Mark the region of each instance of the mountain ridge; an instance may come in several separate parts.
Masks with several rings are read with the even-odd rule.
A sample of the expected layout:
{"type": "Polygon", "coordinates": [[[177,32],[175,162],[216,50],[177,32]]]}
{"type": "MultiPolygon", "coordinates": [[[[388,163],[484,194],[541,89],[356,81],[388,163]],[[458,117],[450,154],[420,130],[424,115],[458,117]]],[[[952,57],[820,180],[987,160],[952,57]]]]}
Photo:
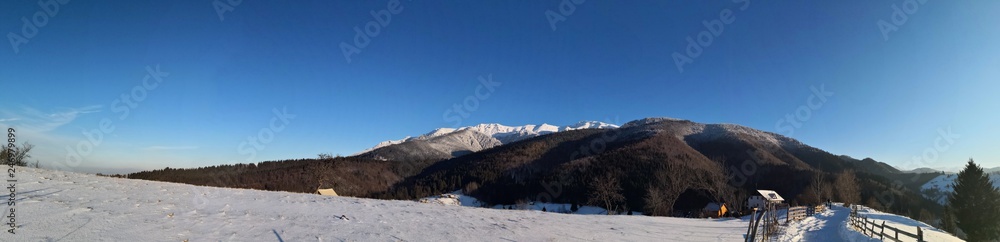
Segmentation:
{"type": "Polygon", "coordinates": [[[394,153],[399,154],[399,149],[412,150],[416,147],[433,150],[429,152],[434,154],[416,154],[416,159],[428,158],[432,159],[436,158],[440,159],[453,157],[471,152],[475,152],[518,141],[547,134],[583,129],[595,129],[618,128],[618,125],[595,121],[582,121],[572,125],[562,126],[557,126],[544,123],[540,125],[531,124],[518,126],[508,126],[497,123],[487,123],[457,128],[438,128],[417,137],[408,136],[403,139],[383,141],[371,148],[353,155],[375,159],[389,159],[385,153],[394,153]]]}
{"type": "Polygon", "coordinates": [[[872,159],[848,160],[782,135],[733,124],[705,124],[670,118],[647,118],[626,123],[619,128],[566,132],[537,137],[433,163],[418,174],[403,180],[384,193],[373,195],[381,198],[406,199],[462,189],[470,190],[470,195],[489,204],[510,204],[521,200],[548,201],[579,204],[593,202],[587,195],[594,192],[590,185],[609,179],[622,185],[624,200],[619,205],[631,208],[641,208],[653,215],[672,215],[671,210],[690,211],[699,209],[708,201],[733,202],[737,208],[743,199],[733,193],[748,194],[755,189],[772,189],[784,195],[795,204],[816,204],[827,198],[843,199],[849,197],[832,185],[834,179],[852,170],[857,173],[859,186],[865,190],[857,201],[882,206],[876,195],[893,197],[892,202],[883,205],[895,211],[919,211],[923,207],[937,213],[941,208],[920,196],[918,190],[895,186],[886,175],[899,173],[895,168],[872,159]],[[646,198],[651,194],[668,194],[667,200],[676,204],[651,204],[646,198]],[[829,185],[820,192],[809,187],[817,178],[829,185]],[[558,194],[551,190],[553,182],[559,182],[558,194]]]}
{"type": "Polygon", "coordinates": [[[460,190],[488,204],[506,204],[533,201],[585,204],[599,203],[589,195],[595,192],[594,184],[610,182],[619,184],[624,199],[609,203],[600,202],[600,206],[636,208],[659,216],[686,216],[673,212],[698,211],[708,202],[717,201],[733,203],[734,208],[744,208],[745,197],[760,189],[770,189],[782,194],[791,204],[816,204],[828,199],[843,200],[904,212],[914,217],[924,210],[940,214],[941,206],[919,194],[919,186],[937,174],[914,176],[869,158],[861,160],[835,155],[787,136],[734,124],[707,124],[672,118],[646,118],[628,122],[619,127],[567,129],[560,132],[537,134],[553,128],[545,125],[512,127],[486,124],[452,130],[438,129],[426,137],[379,148],[357,156],[189,169],[168,169],[130,174],[129,178],[173,181],[196,184],[307,192],[323,184],[353,196],[410,200],[460,190]],[[840,188],[838,177],[855,176],[860,192],[840,188]],[[497,138],[533,134],[526,138],[504,144],[497,138]],[[900,179],[911,182],[899,186],[893,182],[900,179]],[[233,177],[227,180],[213,181],[213,177],[233,177]]]}

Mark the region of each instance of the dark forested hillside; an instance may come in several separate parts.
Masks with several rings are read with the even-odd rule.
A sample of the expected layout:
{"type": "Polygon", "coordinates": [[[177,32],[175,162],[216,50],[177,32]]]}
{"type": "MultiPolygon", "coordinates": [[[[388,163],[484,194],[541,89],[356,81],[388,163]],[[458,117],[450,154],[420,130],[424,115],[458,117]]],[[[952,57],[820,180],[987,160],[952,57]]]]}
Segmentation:
{"type": "Polygon", "coordinates": [[[624,199],[611,204],[619,208],[631,208],[641,210],[648,205],[644,199],[653,191],[675,198],[686,191],[697,194],[678,202],[689,207],[704,205],[695,201],[717,200],[721,197],[730,195],[723,170],[719,164],[708,159],[675,138],[660,136],[638,140],[627,140],[612,132],[596,130],[579,130],[549,135],[437,163],[418,175],[394,186],[393,190],[383,196],[387,198],[408,198],[421,197],[455,190],[477,184],[477,189],[470,191],[472,195],[490,204],[511,204],[520,200],[586,204],[602,203],[589,196],[597,192],[593,185],[604,182],[619,184],[624,199]]]}
{"type": "Polygon", "coordinates": [[[223,165],[189,169],[177,169],[169,168],[128,174],[127,178],[162,181],[222,187],[243,188],[277,191],[302,192],[315,192],[317,187],[334,188],[340,195],[366,197],[373,193],[385,191],[393,184],[423,169],[431,162],[414,161],[406,163],[363,159],[348,157],[325,159],[306,159],[262,162],[254,164],[223,165]]]}
{"type": "Polygon", "coordinates": [[[627,207],[653,214],[665,214],[673,210],[696,210],[709,201],[720,201],[739,204],[757,189],[775,190],[784,195],[794,204],[816,204],[826,200],[865,202],[905,214],[915,214],[926,207],[934,212],[940,208],[928,203],[913,190],[881,175],[888,169],[869,171],[869,167],[888,166],[874,161],[854,162],[783,137],[767,140],[762,139],[778,135],[727,125],[710,125],[704,126],[684,120],[643,120],[641,125],[627,125],[615,130],[591,130],[553,134],[440,162],[394,186],[390,191],[376,196],[381,198],[412,199],[462,189],[489,204],[511,204],[520,201],[536,201],[602,205],[590,195],[601,192],[594,186],[610,179],[620,187],[621,198],[612,203],[613,208],[627,207]],[[838,178],[847,174],[856,178],[852,195],[839,191],[838,178]],[[667,204],[651,203],[657,200],[669,200],[667,204]]]}

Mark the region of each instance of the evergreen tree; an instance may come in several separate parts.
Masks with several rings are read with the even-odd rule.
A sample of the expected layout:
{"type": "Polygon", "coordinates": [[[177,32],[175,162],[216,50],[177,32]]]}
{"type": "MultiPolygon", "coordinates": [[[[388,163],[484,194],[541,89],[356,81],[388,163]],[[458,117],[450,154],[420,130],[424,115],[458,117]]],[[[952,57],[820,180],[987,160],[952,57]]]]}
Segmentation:
{"type": "Polygon", "coordinates": [[[543,212],[547,212],[547,210],[544,206],[542,210],[543,212]]]}
{"type": "Polygon", "coordinates": [[[953,234],[957,234],[956,231],[955,220],[950,207],[950,206],[945,205],[943,215],[941,221],[941,229],[942,229],[947,232],[953,234]]]}
{"type": "Polygon", "coordinates": [[[964,170],[959,173],[954,185],[954,191],[949,197],[949,204],[955,217],[957,227],[965,233],[969,241],[987,241],[1000,239],[1000,208],[997,203],[1000,199],[1000,192],[994,186],[982,169],[971,158],[964,170]]]}

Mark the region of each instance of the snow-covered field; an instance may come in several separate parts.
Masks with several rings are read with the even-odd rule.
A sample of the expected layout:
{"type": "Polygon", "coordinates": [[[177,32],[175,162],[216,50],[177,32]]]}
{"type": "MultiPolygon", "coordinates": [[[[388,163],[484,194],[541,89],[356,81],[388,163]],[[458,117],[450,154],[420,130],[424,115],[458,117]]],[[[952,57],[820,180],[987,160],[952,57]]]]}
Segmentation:
{"type": "MultiPolygon", "coordinates": [[[[863,216],[878,223],[885,222],[885,225],[904,230],[908,232],[916,234],[917,232],[917,227],[920,227],[924,234],[926,241],[962,241],[962,240],[944,232],[944,231],[933,227],[923,222],[913,220],[906,217],[882,212],[864,207],[859,210],[859,216],[863,216]]],[[[903,239],[901,235],[901,240],[906,241],[916,241],[903,239]]],[[[849,211],[845,207],[845,211],[849,211]]]]}
{"type": "MultiPolygon", "coordinates": [[[[519,204],[497,205],[492,206],[493,209],[505,209],[528,210],[554,212],[567,214],[590,215],[607,215],[607,210],[599,207],[591,206],[580,206],[577,211],[573,212],[571,204],[545,203],[532,202],[527,204],[519,204]]],[[[455,192],[424,198],[417,201],[424,203],[458,206],[475,207],[482,207],[482,203],[474,197],[464,195],[460,190],[455,192]]],[[[642,215],[642,213],[637,211],[633,211],[633,215],[642,215]]]]}
{"type": "Polygon", "coordinates": [[[15,234],[0,235],[1,241],[297,241],[741,241],[747,221],[738,219],[690,219],[638,216],[580,215],[525,211],[446,206],[408,201],[391,201],[250,190],[217,188],[158,182],[101,177],[83,174],[27,168],[18,168],[17,175],[16,215],[18,226],[15,234]]]}
{"type": "MultiPolygon", "coordinates": [[[[17,225],[16,234],[0,234],[0,241],[429,241],[742,241],[748,219],[693,219],[620,215],[616,216],[567,214],[526,210],[514,210],[468,207],[476,202],[469,197],[451,196],[432,198],[426,203],[411,201],[393,201],[239,189],[218,188],[159,182],[101,177],[91,175],[20,167],[17,172],[16,217],[17,225]]],[[[836,206],[827,212],[789,224],[779,241],[869,241],[867,237],[847,226],[849,209],[836,206]]],[[[930,226],[904,217],[864,209],[861,214],[897,226],[913,228],[930,226]]],[[[929,241],[961,241],[936,229],[930,228],[924,230],[929,241]]],[[[559,209],[560,204],[535,204],[526,209],[559,209]]],[[[585,206],[580,213],[602,212],[585,206]]]]}
{"type": "MultiPolygon", "coordinates": [[[[808,217],[800,221],[793,221],[784,229],[784,233],[778,241],[880,241],[869,237],[856,230],[852,229],[849,223],[850,209],[837,204],[831,208],[812,217],[808,217]]],[[[901,229],[916,234],[918,225],[924,231],[925,241],[962,241],[962,240],[924,223],[902,216],[880,212],[872,209],[862,208],[858,214],[880,223],[884,221],[886,225],[901,229]]],[[[905,241],[917,241],[912,239],[901,235],[900,240],[905,241]]]]}

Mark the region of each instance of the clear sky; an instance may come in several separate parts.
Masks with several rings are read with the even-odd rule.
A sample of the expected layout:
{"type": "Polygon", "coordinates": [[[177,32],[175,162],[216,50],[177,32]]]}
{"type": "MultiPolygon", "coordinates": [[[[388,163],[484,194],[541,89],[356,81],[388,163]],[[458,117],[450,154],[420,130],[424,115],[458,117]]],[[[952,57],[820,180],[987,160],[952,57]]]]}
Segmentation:
{"type": "Polygon", "coordinates": [[[904,6],[905,1],[582,1],[405,1],[232,1],[200,1],[69,1],[56,8],[39,6],[35,1],[5,1],[0,8],[0,30],[8,41],[0,47],[0,126],[17,128],[18,140],[37,144],[35,156],[45,166],[104,172],[312,157],[319,153],[352,154],[386,140],[424,133],[438,127],[484,123],[569,125],[585,119],[621,123],[646,117],[672,117],[707,123],[733,123],[784,134],[836,154],[871,158],[901,167],[958,167],[971,157],[988,167],[1000,166],[998,115],[1000,108],[1000,1],[929,1],[904,6]],[[680,54],[690,59],[679,70],[676,60],[680,54]],[[811,98],[814,89],[825,89],[824,98],[811,98]],[[703,30],[700,47],[689,47],[689,37],[696,42],[703,30]],[[359,39],[354,28],[365,31],[370,32],[359,39]],[[494,83],[481,88],[480,77],[494,83]],[[950,128],[952,134],[935,143],[950,128]],[[354,50],[347,59],[343,50],[354,50]]]}

